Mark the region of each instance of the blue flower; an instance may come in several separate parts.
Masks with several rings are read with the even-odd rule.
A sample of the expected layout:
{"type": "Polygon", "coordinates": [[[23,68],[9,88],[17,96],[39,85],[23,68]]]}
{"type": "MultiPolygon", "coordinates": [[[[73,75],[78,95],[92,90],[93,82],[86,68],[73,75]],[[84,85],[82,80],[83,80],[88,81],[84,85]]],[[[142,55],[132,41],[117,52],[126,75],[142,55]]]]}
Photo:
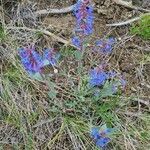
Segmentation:
{"type": "Polygon", "coordinates": [[[60,54],[55,52],[54,49],[52,49],[46,48],[43,53],[43,57],[44,65],[49,65],[50,64],[54,66],[55,66],[60,56],[60,54]]]}
{"type": "Polygon", "coordinates": [[[112,46],[115,42],[115,39],[112,37],[109,38],[105,40],[97,40],[95,43],[98,48],[96,48],[96,51],[100,51],[98,52],[105,54],[110,54],[112,51],[112,46]]]}
{"type": "Polygon", "coordinates": [[[104,137],[102,137],[96,141],[96,146],[99,147],[103,148],[104,147],[111,141],[111,139],[106,137],[102,138],[104,137]]]}
{"type": "Polygon", "coordinates": [[[100,71],[96,68],[94,69],[90,72],[90,78],[89,82],[90,86],[94,87],[95,86],[99,86],[103,85],[108,78],[109,77],[107,73],[103,71],[100,71]]]}
{"type": "Polygon", "coordinates": [[[19,55],[21,59],[22,64],[27,72],[30,74],[41,73],[43,67],[44,67],[50,64],[52,65],[56,65],[58,59],[60,55],[57,53],[52,50],[54,49],[45,49],[43,56],[42,56],[37,52],[33,46],[28,46],[30,47],[20,48],[19,49],[19,55]]]}
{"type": "Polygon", "coordinates": [[[93,139],[97,139],[100,138],[99,129],[100,128],[94,127],[91,129],[91,133],[90,134],[93,139]]]}
{"type": "Polygon", "coordinates": [[[81,47],[81,39],[77,36],[76,36],[72,38],[72,44],[79,48],[81,47]]]}
{"type": "Polygon", "coordinates": [[[24,66],[26,71],[34,73],[35,72],[39,72],[42,65],[43,65],[42,60],[42,58],[39,53],[36,52],[35,49],[31,48],[32,47],[28,47],[26,48],[20,48],[19,51],[19,55],[21,59],[21,61],[23,65],[24,66]]]}
{"type": "Polygon", "coordinates": [[[93,26],[89,24],[88,23],[85,27],[84,32],[85,35],[89,35],[93,33],[93,26]]]}
{"type": "Polygon", "coordinates": [[[104,147],[111,141],[110,135],[114,132],[114,129],[112,128],[107,128],[106,124],[100,127],[95,127],[91,128],[91,133],[90,134],[91,136],[94,140],[96,142],[96,146],[99,147],[103,148],[104,147]]]}
{"type": "Polygon", "coordinates": [[[19,48],[19,54],[21,58],[25,58],[29,56],[29,52],[26,52],[28,51],[23,48],[19,48]]]}
{"type": "Polygon", "coordinates": [[[93,33],[93,26],[94,22],[93,9],[92,4],[91,6],[90,1],[86,0],[87,1],[82,0],[78,0],[77,4],[75,6],[73,11],[76,18],[76,25],[75,29],[76,33],[75,37],[73,37],[72,42],[75,46],[81,49],[82,49],[83,44],[84,46],[85,37],[93,33]],[[76,36],[79,35],[80,35],[80,37],[76,36]]]}
{"type": "Polygon", "coordinates": [[[89,84],[92,89],[94,86],[94,96],[98,97],[100,93],[99,88],[99,87],[103,86],[105,92],[106,89],[113,94],[116,94],[119,88],[123,89],[124,90],[126,86],[126,80],[124,80],[122,76],[120,74],[116,74],[118,73],[114,71],[110,71],[106,72],[105,70],[105,66],[106,68],[105,64],[102,64],[95,68],[90,71],[89,76],[89,84]]]}

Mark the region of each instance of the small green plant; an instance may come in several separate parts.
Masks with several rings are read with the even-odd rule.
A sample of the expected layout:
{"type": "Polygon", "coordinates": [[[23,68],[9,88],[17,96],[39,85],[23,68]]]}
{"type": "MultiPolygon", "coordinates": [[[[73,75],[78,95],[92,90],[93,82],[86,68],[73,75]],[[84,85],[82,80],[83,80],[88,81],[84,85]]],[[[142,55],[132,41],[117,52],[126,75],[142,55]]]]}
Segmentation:
{"type": "Polygon", "coordinates": [[[141,17],[140,22],[139,20],[138,24],[133,24],[131,28],[131,32],[132,34],[136,34],[147,40],[149,40],[150,38],[150,14],[149,13],[142,16],[141,17]]]}
{"type": "Polygon", "coordinates": [[[5,37],[5,32],[3,27],[0,23],[0,40],[3,40],[5,37]]]}

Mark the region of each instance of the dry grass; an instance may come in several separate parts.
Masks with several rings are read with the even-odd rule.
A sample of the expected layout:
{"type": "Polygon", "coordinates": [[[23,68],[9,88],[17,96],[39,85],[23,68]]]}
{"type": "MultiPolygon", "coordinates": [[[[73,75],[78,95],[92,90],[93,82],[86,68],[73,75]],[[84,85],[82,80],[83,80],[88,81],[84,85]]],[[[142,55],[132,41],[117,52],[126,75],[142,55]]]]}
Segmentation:
{"type": "MultiPolygon", "coordinates": [[[[31,15],[31,18],[23,18],[22,13],[30,12],[32,15],[34,1],[30,4],[26,1],[5,1],[1,0],[0,11],[0,17],[1,23],[4,28],[0,31],[3,33],[0,40],[0,149],[4,150],[23,149],[30,150],[34,149],[39,150],[47,149],[52,150],[96,150],[96,147],[89,135],[91,125],[99,125],[104,123],[117,128],[117,132],[112,138],[112,142],[108,145],[107,150],[146,150],[150,149],[149,141],[150,137],[150,118],[149,114],[150,108],[150,97],[149,95],[150,81],[149,77],[150,61],[149,51],[144,50],[150,48],[149,42],[135,36],[130,36],[128,27],[116,29],[106,28],[105,25],[107,18],[99,18],[101,22],[96,21],[95,28],[99,32],[99,26],[104,29],[101,34],[106,31],[108,35],[113,35],[117,37],[118,41],[114,48],[114,52],[106,59],[110,64],[108,69],[113,69],[123,74],[128,82],[126,90],[124,94],[120,94],[94,102],[94,98],[87,95],[87,89],[86,84],[88,77],[88,72],[90,68],[99,64],[103,60],[102,56],[94,54],[89,50],[86,51],[82,60],[82,66],[79,58],[77,59],[75,48],[65,46],[52,37],[47,36],[42,33],[22,30],[13,30],[18,27],[30,28],[34,29],[47,30],[62,38],[67,39],[71,39],[71,32],[72,28],[64,27],[74,24],[73,15],[69,15],[69,22],[65,21],[66,23],[63,28],[55,26],[56,23],[50,25],[44,20],[52,19],[60,17],[61,22],[66,15],[59,16],[55,15],[38,18],[31,15]],[[44,47],[55,47],[60,50],[62,56],[58,66],[58,73],[54,74],[52,78],[47,78],[42,82],[30,79],[22,67],[18,57],[17,48],[25,44],[31,42],[36,43],[36,46],[39,51],[44,47]],[[14,15],[11,14],[13,8],[14,15]],[[15,28],[10,30],[10,27],[15,28]]],[[[73,1],[66,2],[57,0],[48,6],[51,7],[60,6],[68,6],[73,1]]],[[[38,0],[36,8],[37,10],[45,8],[49,1],[42,1],[38,0]]],[[[96,38],[98,33],[91,38],[96,38]]],[[[116,11],[119,11],[119,7],[116,11]]]]}

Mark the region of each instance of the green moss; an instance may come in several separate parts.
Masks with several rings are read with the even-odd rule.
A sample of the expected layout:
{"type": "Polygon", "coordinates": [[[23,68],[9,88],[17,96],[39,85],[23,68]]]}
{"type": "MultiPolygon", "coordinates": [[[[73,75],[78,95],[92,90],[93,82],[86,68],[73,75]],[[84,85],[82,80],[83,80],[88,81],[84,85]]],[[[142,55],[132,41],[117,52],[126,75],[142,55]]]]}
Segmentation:
{"type": "Polygon", "coordinates": [[[133,24],[131,28],[131,32],[132,34],[136,34],[140,36],[144,39],[149,40],[150,38],[150,14],[146,14],[142,16],[141,15],[141,20],[137,23],[139,24],[133,24]]]}

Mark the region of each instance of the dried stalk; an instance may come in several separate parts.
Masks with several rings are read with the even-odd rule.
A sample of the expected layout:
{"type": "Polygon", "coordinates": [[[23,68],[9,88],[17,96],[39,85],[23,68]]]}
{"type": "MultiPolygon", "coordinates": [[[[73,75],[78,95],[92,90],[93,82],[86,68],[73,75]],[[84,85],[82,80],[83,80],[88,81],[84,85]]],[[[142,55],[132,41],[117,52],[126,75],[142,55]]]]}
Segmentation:
{"type": "Polygon", "coordinates": [[[123,22],[121,22],[110,24],[106,24],[106,26],[113,27],[117,26],[121,26],[125,25],[130,24],[133,22],[140,20],[140,17],[136,17],[134,18],[133,18],[123,22]]]}
{"type": "Polygon", "coordinates": [[[131,9],[139,10],[145,12],[150,12],[150,10],[139,7],[133,6],[131,2],[127,2],[122,0],[113,0],[116,4],[124,6],[131,9]]]}
{"type": "Polygon", "coordinates": [[[49,31],[42,29],[44,30],[34,29],[33,29],[25,27],[6,27],[7,30],[24,30],[34,32],[40,32],[44,34],[52,37],[56,40],[64,44],[66,45],[64,46],[68,46],[69,45],[76,48],[74,45],[73,46],[69,40],[66,40],[58,36],[57,36],[49,31]]]}
{"type": "Polygon", "coordinates": [[[36,11],[35,14],[36,16],[40,16],[50,14],[58,14],[67,13],[73,11],[73,7],[74,8],[76,4],[72,5],[71,6],[59,9],[47,9],[36,11]]]}

